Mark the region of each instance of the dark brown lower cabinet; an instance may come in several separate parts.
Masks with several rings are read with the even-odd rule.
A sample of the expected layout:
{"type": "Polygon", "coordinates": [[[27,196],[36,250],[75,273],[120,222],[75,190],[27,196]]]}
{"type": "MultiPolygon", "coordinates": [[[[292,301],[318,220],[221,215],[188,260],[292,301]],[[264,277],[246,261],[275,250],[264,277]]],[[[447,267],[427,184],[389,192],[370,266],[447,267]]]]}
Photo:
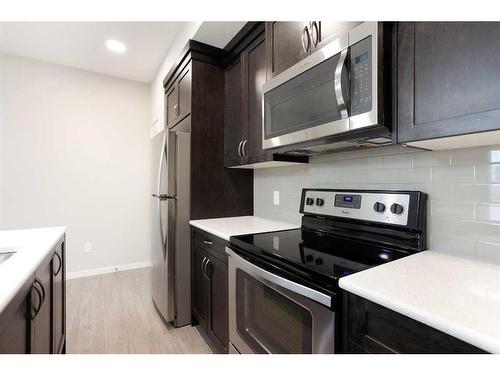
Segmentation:
{"type": "Polygon", "coordinates": [[[52,281],[52,256],[49,256],[40,266],[35,273],[35,277],[31,293],[31,353],[36,354],[50,354],[53,352],[52,333],[52,302],[53,298],[52,281]]]}
{"type": "Polygon", "coordinates": [[[28,280],[18,293],[0,315],[0,354],[26,354],[30,352],[30,298],[31,280],[28,280]]]}
{"type": "Polygon", "coordinates": [[[394,354],[398,353],[409,354],[448,354],[471,353],[484,353],[484,351],[449,335],[394,311],[350,293],[345,293],[344,298],[344,311],[343,340],[344,352],[362,354],[394,354]]]}
{"type": "Polygon", "coordinates": [[[64,354],[66,350],[65,342],[66,344],[66,308],[65,303],[66,297],[65,293],[66,289],[65,284],[66,283],[65,276],[65,253],[64,248],[65,244],[64,242],[54,250],[55,251],[52,262],[52,291],[53,297],[52,301],[53,315],[53,350],[55,354],[64,354]]]}
{"type": "Polygon", "coordinates": [[[192,266],[192,304],[193,324],[199,323],[200,331],[212,349],[219,353],[227,353],[229,341],[228,312],[228,280],[227,257],[225,253],[226,241],[200,230],[192,228],[191,252],[192,266]]]}
{"type": "Polygon", "coordinates": [[[65,242],[63,237],[47,256],[34,273],[27,281],[0,315],[0,354],[55,354],[65,353],[65,261],[65,242]]]}

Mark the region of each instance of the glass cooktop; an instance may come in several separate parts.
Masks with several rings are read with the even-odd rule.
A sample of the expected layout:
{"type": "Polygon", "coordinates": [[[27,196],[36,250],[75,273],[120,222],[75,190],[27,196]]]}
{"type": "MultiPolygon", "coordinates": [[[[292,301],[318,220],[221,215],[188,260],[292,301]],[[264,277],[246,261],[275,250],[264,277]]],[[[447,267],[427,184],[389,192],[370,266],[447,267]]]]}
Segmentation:
{"type": "Polygon", "coordinates": [[[291,230],[235,236],[230,238],[231,245],[249,254],[267,261],[274,259],[291,267],[295,267],[303,271],[310,272],[335,279],[409,255],[408,253],[378,244],[374,244],[350,238],[345,238],[306,229],[296,229],[291,230]]]}

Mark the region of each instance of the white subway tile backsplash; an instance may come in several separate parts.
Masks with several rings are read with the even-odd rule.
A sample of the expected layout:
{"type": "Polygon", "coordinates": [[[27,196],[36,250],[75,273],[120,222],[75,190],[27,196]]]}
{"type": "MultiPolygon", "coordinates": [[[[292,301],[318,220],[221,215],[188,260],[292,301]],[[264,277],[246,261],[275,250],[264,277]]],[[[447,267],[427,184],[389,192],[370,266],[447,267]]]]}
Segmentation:
{"type": "Polygon", "coordinates": [[[484,165],[476,165],[475,180],[476,183],[500,183],[500,164],[484,165]]]}
{"type": "Polygon", "coordinates": [[[422,151],[396,146],[383,147],[385,148],[344,152],[312,157],[309,164],[288,167],[254,170],[254,211],[256,215],[293,223],[300,223],[299,205],[302,188],[369,189],[392,190],[421,190],[429,195],[428,213],[428,243],[430,248],[455,254],[493,258],[500,248],[500,163],[500,147],[481,147],[459,150],[433,151],[422,151]],[[280,206],[273,205],[273,190],[280,190],[280,206]]]}
{"type": "Polygon", "coordinates": [[[410,168],[408,169],[398,169],[398,182],[403,183],[431,183],[431,168],[410,168]]]}
{"type": "Polygon", "coordinates": [[[500,163],[500,146],[488,146],[484,147],[476,147],[467,149],[451,150],[451,160],[453,165],[468,165],[483,164],[500,163]]]}
{"type": "Polygon", "coordinates": [[[411,168],[413,164],[413,155],[411,154],[404,154],[400,155],[394,155],[384,156],[383,158],[383,162],[384,168],[411,168]]]}
{"type": "Polygon", "coordinates": [[[432,174],[433,182],[463,183],[474,182],[474,166],[452,166],[448,167],[438,167],[432,168],[432,174]]]}
{"type": "Polygon", "coordinates": [[[500,202],[500,185],[494,185],[484,184],[480,185],[464,184],[457,184],[453,186],[453,199],[456,200],[466,201],[493,202],[500,202]]]}
{"type": "Polygon", "coordinates": [[[432,211],[431,215],[435,217],[440,217],[456,219],[468,219],[473,220],[475,216],[475,204],[471,202],[442,201],[438,200],[432,200],[432,211]]]}
{"type": "Polygon", "coordinates": [[[447,150],[446,151],[422,152],[417,153],[413,154],[414,164],[414,168],[425,167],[450,166],[451,161],[451,152],[447,150]]]}
{"type": "Polygon", "coordinates": [[[457,221],[454,228],[456,238],[457,237],[464,238],[468,238],[478,240],[486,242],[499,243],[500,245],[500,225],[474,221],[457,221]]]}
{"type": "MultiPolygon", "coordinates": [[[[477,203],[476,210],[477,220],[482,221],[491,221],[495,222],[500,223],[500,204],[482,203],[477,203]]],[[[500,226],[499,229],[500,231],[500,226]]]]}

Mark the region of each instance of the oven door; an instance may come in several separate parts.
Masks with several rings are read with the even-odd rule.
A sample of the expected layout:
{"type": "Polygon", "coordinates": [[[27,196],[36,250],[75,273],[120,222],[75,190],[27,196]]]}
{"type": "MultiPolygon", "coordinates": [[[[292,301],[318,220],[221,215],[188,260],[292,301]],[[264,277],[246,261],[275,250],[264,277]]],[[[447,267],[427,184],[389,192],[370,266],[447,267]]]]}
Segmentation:
{"type": "Polygon", "coordinates": [[[227,247],[226,252],[229,256],[229,335],[232,352],[247,353],[276,353],[283,354],[292,353],[296,354],[307,353],[334,353],[335,331],[335,314],[331,308],[332,300],[331,296],[276,275],[253,264],[243,258],[227,247]]]}

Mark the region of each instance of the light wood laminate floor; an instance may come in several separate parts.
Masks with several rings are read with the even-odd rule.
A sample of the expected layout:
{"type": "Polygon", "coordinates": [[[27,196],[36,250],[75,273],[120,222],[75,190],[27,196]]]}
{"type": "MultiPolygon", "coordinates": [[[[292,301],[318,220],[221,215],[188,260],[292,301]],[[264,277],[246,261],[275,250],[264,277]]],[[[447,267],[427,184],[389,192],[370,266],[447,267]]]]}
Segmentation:
{"type": "Polygon", "coordinates": [[[150,288],[150,268],[119,272],[77,279],[67,280],[67,353],[174,353],[212,353],[196,328],[189,326],[175,328],[170,325],[166,327],[160,319],[152,302],[150,288]]]}

